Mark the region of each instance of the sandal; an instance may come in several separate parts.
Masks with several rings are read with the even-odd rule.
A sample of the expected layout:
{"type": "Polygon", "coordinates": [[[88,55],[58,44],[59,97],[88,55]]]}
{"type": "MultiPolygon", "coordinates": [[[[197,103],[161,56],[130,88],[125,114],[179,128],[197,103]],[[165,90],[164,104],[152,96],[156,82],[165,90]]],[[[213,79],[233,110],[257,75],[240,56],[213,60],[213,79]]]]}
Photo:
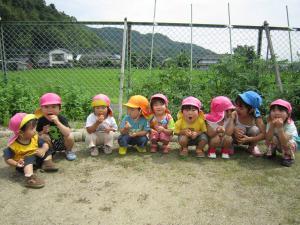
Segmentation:
{"type": "Polygon", "coordinates": [[[162,153],[167,154],[169,153],[170,149],[169,145],[163,145],[162,148],[162,153]]]}
{"type": "Polygon", "coordinates": [[[151,144],[151,147],[150,152],[152,153],[156,153],[158,148],[158,145],[156,144],[151,144]]]}
{"type": "Polygon", "coordinates": [[[253,156],[257,157],[261,157],[262,155],[261,151],[260,150],[256,144],[254,147],[249,147],[248,149],[251,153],[253,156]]]}
{"type": "Polygon", "coordinates": [[[201,149],[196,149],[196,157],[199,158],[204,158],[205,156],[205,154],[203,150],[201,149]]]}
{"type": "Polygon", "coordinates": [[[36,174],[31,175],[30,177],[26,177],[25,183],[25,187],[34,188],[36,189],[44,187],[45,184],[44,179],[43,181],[40,177],[39,179],[36,174]]]}
{"type": "Polygon", "coordinates": [[[189,148],[185,147],[181,149],[179,153],[180,156],[185,157],[188,155],[188,149],[189,148]]]}
{"type": "Polygon", "coordinates": [[[71,150],[65,152],[66,156],[66,159],[70,161],[72,161],[76,159],[76,154],[71,150]]]}

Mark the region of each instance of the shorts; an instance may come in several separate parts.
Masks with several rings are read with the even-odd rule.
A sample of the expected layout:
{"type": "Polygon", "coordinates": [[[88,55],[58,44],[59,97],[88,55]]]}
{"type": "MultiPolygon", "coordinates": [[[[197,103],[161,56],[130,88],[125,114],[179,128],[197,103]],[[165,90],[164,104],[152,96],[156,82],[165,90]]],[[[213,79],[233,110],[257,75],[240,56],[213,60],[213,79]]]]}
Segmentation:
{"type": "MultiPolygon", "coordinates": [[[[189,139],[188,144],[188,146],[198,145],[200,141],[205,140],[207,144],[208,140],[208,137],[206,133],[202,133],[200,134],[194,139],[189,139]]],[[[178,141],[180,142],[180,138],[181,139],[183,135],[179,135],[178,137],[178,141]]]]}

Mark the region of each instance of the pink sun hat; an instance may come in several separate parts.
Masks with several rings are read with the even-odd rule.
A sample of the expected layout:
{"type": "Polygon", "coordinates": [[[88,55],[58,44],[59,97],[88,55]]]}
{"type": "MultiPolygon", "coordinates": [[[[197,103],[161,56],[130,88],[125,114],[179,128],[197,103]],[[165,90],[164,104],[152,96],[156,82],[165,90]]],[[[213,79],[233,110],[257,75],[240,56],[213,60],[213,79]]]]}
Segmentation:
{"type": "Polygon", "coordinates": [[[224,96],[218,96],[214,98],[211,100],[210,113],[205,115],[207,121],[215,123],[217,123],[223,120],[225,116],[225,112],[226,110],[235,109],[235,106],[234,106],[229,98],[224,96]]]}
{"type": "Polygon", "coordinates": [[[288,123],[292,122],[291,116],[292,108],[291,104],[289,102],[282,99],[278,99],[274,101],[270,104],[270,108],[271,107],[275,105],[277,105],[285,107],[287,110],[289,115],[288,122],[288,123]]]}
{"type": "Polygon", "coordinates": [[[41,108],[42,106],[51,105],[61,105],[62,103],[61,97],[55,93],[45,93],[45,94],[41,96],[39,100],[40,106],[40,107],[36,109],[34,113],[37,118],[39,118],[43,116],[43,114],[41,108]]]}
{"type": "Polygon", "coordinates": [[[20,129],[29,121],[33,119],[36,119],[36,116],[33,114],[19,113],[17,113],[10,119],[8,128],[14,133],[12,137],[9,138],[8,142],[8,146],[12,144],[18,137],[20,132],[20,129]]]}
{"type": "Polygon", "coordinates": [[[200,111],[201,111],[201,107],[202,105],[200,100],[192,96],[190,96],[184,99],[183,100],[181,106],[181,107],[185,105],[190,105],[194,106],[200,111]]]}
{"type": "Polygon", "coordinates": [[[109,98],[109,97],[104,94],[97,94],[99,95],[95,95],[92,99],[92,101],[91,106],[94,107],[100,106],[104,106],[108,107],[108,114],[111,115],[113,114],[113,112],[111,108],[110,109],[111,102],[109,98]]]}

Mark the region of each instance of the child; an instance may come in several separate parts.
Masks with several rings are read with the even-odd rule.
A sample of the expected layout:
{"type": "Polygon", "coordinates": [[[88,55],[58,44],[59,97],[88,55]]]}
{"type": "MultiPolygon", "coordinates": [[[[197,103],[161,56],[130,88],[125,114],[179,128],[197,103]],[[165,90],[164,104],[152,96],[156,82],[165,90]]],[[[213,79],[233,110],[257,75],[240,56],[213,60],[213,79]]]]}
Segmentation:
{"type": "Polygon", "coordinates": [[[71,161],[76,159],[76,155],[72,150],[74,143],[73,137],[72,136],[70,127],[67,120],[64,116],[60,115],[62,102],[60,96],[54,93],[45,93],[40,99],[40,109],[35,113],[37,114],[41,113],[43,115],[38,119],[37,130],[42,138],[49,144],[51,148],[53,148],[54,153],[57,151],[61,151],[65,150],[67,160],[71,161]]]}
{"type": "Polygon", "coordinates": [[[162,94],[156,94],[151,97],[150,102],[151,111],[152,111],[154,115],[153,116],[150,121],[150,125],[151,131],[150,135],[151,149],[150,151],[153,153],[157,152],[158,146],[158,142],[162,142],[163,145],[162,148],[163,153],[168,153],[170,149],[168,145],[172,137],[173,132],[174,128],[174,121],[167,107],[168,105],[168,101],[167,97],[162,94]]]}
{"type": "Polygon", "coordinates": [[[131,96],[127,103],[123,105],[127,106],[127,115],[123,119],[120,125],[120,132],[121,134],[118,139],[118,142],[120,146],[119,151],[119,155],[126,155],[128,145],[137,145],[137,152],[146,152],[146,145],[148,140],[147,135],[150,130],[149,123],[146,119],[149,115],[149,104],[148,99],[143,96],[139,95],[131,96]]]}
{"type": "Polygon", "coordinates": [[[278,99],[270,104],[270,113],[268,117],[267,122],[266,143],[268,147],[268,152],[267,150],[266,156],[270,158],[276,156],[276,150],[281,151],[283,158],[281,164],[284,166],[290,167],[294,162],[295,156],[294,154],[297,148],[297,142],[295,141],[298,136],[297,129],[291,117],[292,107],[290,103],[282,99],[278,99]]]}
{"type": "Polygon", "coordinates": [[[36,126],[37,120],[34,114],[16,113],[10,120],[9,125],[9,129],[14,132],[13,136],[9,139],[8,143],[8,147],[4,151],[4,158],[6,163],[11,166],[16,167],[17,171],[24,173],[26,179],[25,184],[26,187],[35,188],[40,188],[44,187],[45,182],[35,174],[34,175],[33,170],[40,167],[46,172],[55,172],[58,170],[55,166],[52,160],[52,156],[48,144],[38,137],[38,134],[36,134],[36,126]]]}
{"type": "Polygon", "coordinates": [[[86,122],[86,131],[87,129],[86,142],[89,147],[91,156],[98,156],[99,154],[98,148],[95,146],[103,145],[103,150],[105,154],[112,154],[113,139],[114,133],[118,128],[115,119],[114,119],[112,110],[110,107],[110,99],[106,95],[102,94],[97,94],[99,95],[94,96],[92,100],[93,113],[88,116],[86,122]]]}
{"type": "Polygon", "coordinates": [[[224,96],[219,96],[214,98],[211,102],[210,113],[206,115],[207,129],[207,134],[210,139],[209,142],[208,158],[216,158],[216,148],[221,147],[222,158],[229,159],[229,154],[232,147],[232,136],[234,129],[234,114],[232,113],[235,108],[232,103],[230,99],[224,96]]]}
{"type": "Polygon", "coordinates": [[[183,99],[181,106],[181,111],[177,115],[178,119],[175,124],[175,129],[174,133],[178,135],[178,139],[181,149],[179,154],[184,157],[188,155],[188,146],[192,145],[196,145],[196,157],[204,157],[205,155],[203,150],[208,141],[208,138],[205,132],[207,131],[205,121],[204,114],[201,110],[201,102],[196,98],[191,96],[183,99]]]}
{"type": "Polygon", "coordinates": [[[252,153],[252,155],[258,157],[263,155],[258,148],[257,143],[265,138],[265,126],[260,113],[259,108],[262,104],[262,100],[261,96],[257,93],[253,91],[246,91],[245,93],[239,94],[235,101],[236,106],[235,127],[234,134],[235,142],[238,144],[244,144],[248,145],[248,151],[252,153]]]}

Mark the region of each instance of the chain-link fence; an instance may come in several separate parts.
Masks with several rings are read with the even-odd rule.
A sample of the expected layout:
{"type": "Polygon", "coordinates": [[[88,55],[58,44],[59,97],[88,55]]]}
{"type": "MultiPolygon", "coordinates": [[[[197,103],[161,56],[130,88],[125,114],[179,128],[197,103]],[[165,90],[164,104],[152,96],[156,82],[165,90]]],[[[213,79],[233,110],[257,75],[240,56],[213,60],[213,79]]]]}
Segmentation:
{"type": "MultiPolygon", "coordinates": [[[[91,97],[98,93],[105,93],[110,96],[114,104],[120,104],[119,100],[120,92],[124,90],[124,95],[126,99],[129,90],[147,79],[153,79],[153,74],[166,68],[168,64],[176,62],[179,66],[188,68],[192,70],[201,70],[204,75],[210,66],[216,63],[225,55],[231,54],[236,46],[253,46],[257,53],[264,59],[271,59],[264,26],[236,26],[192,24],[156,23],[153,28],[153,23],[129,22],[74,22],[5,22],[1,21],[1,61],[2,77],[1,82],[8,82],[13,79],[20,79],[42,93],[54,90],[58,86],[84,89],[91,97]],[[126,74],[121,74],[122,58],[122,41],[126,41],[126,48],[124,64],[126,74]],[[121,75],[125,76],[124,89],[120,89],[121,75]],[[126,40],[123,39],[124,27],[126,25],[126,40]]],[[[269,27],[272,41],[277,60],[286,60],[299,63],[300,53],[300,28],[283,28],[269,27]]]]}

